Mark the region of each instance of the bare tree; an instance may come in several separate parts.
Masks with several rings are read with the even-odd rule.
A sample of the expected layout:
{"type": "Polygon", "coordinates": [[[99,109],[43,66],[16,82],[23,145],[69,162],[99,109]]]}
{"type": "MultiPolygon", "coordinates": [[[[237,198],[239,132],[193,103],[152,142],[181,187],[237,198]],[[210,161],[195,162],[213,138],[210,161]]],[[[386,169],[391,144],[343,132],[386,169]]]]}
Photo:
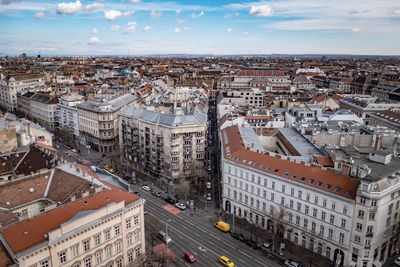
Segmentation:
{"type": "Polygon", "coordinates": [[[181,199],[185,199],[186,202],[188,196],[190,192],[190,183],[188,181],[184,181],[184,182],[179,184],[175,186],[175,191],[179,198],[181,199]]]}
{"type": "Polygon", "coordinates": [[[275,252],[276,248],[275,248],[277,237],[285,232],[285,225],[284,218],[287,214],[287,210],[285,206],[279,206],[279,208],[274,207],[276,206],[271,206],[271,212],[268,216],[268,213],[267,216],[271,218],[272,224],[272,230],[273,238],[272,251],[275,252]]]}

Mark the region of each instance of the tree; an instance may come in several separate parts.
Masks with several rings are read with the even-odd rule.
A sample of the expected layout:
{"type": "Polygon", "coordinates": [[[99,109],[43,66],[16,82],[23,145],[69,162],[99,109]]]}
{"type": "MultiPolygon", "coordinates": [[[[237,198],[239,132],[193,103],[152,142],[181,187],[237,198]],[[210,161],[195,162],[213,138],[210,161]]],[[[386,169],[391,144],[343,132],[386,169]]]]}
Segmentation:
{"type": "Polygon", "coordinates": [[[190,185],[189,181],[184,181],[184,182],[179,184],[175,186],[175,191],[179,198],[187,200],[188,194],[189,196],[191,186],[190,185]]]}
{"type": "Polygon", "coordinates": [[[272,230],[273,238],[272,251],[275,252],[275,248],[277,237],[285,232],[285,226],[284,218],[287,214],[287,210],[285,206],[279,206],[279,208],[274,207],[276,206],[271,206],[271,212],[269,216],[272,222],[272,230]]]}

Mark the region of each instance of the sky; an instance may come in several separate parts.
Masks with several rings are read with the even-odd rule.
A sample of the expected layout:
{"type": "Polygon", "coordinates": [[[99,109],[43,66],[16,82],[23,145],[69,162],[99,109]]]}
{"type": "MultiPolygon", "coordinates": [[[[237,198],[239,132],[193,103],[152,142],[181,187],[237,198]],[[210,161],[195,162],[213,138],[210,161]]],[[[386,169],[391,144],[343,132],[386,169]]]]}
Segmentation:
{"type": "Polygon", "coordinates": [[[109,55],[189,54],[211,54],[222,55],[245,54],[271,54],[275,53],[292,54],[351,54],[374,55],[400,55],[400,0],[281,0],[259,1],[209,0],[200,1],[186,0],[167,1],[125,0],[0,0],[0,53],[15,55],[25,52],[30,55],[109,55]]]}

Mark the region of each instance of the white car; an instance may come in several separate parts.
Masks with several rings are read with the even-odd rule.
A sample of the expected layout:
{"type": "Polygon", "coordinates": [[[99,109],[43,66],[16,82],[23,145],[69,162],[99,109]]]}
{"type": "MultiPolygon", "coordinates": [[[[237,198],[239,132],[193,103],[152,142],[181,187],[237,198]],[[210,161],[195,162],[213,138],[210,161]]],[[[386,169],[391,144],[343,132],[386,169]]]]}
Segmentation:
{"type": "Polygon", "coordinates": [[[151,188],[150,187],[145,185],[146,186],[142,186],[141,188],[146,191],[151,191],[151,188]]]}
{"type": "Polygon", "coordinates": [[[286,265],[284,266],[291,267],[300,267],[301,265],[301,264],[291,259],[287,259],[289,260],[286,260],[284,264],[286,265]]]}
{"type": "Polygon", "coordinates": [[[395,265],[400,266],[400,257],[396,258],[396,260],[394,262],[395,265]]]}
{"type": "Polygon", "coordinates": [[[185,210],[186,209],[186,205],[182,203],[176,203],[175,206],[176,207],[182,210],[185,210]]]}

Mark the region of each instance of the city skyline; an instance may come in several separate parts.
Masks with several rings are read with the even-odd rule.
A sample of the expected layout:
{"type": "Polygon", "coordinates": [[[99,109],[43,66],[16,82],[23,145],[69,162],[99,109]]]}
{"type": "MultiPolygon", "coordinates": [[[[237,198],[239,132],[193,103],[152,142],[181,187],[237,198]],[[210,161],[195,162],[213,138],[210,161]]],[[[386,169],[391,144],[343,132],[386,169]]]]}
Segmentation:
{"type": "Polygon", "coordinates": [[[249,54],[352,54],[375,55],[398,55],[399,51],[396,44],[400,41],[400,5],[392,1],[344,1],[340,0],[327,2],[323,1],[287,0],[248,2],[250,1],[146,1],[142,0],[102,1],[46,1],[2,0],[0,7],[0,53],[15,55],[25,52],[29,54],[56,55],[136,55],[159,54],[216,54],[220,55],[249,54]]]}

